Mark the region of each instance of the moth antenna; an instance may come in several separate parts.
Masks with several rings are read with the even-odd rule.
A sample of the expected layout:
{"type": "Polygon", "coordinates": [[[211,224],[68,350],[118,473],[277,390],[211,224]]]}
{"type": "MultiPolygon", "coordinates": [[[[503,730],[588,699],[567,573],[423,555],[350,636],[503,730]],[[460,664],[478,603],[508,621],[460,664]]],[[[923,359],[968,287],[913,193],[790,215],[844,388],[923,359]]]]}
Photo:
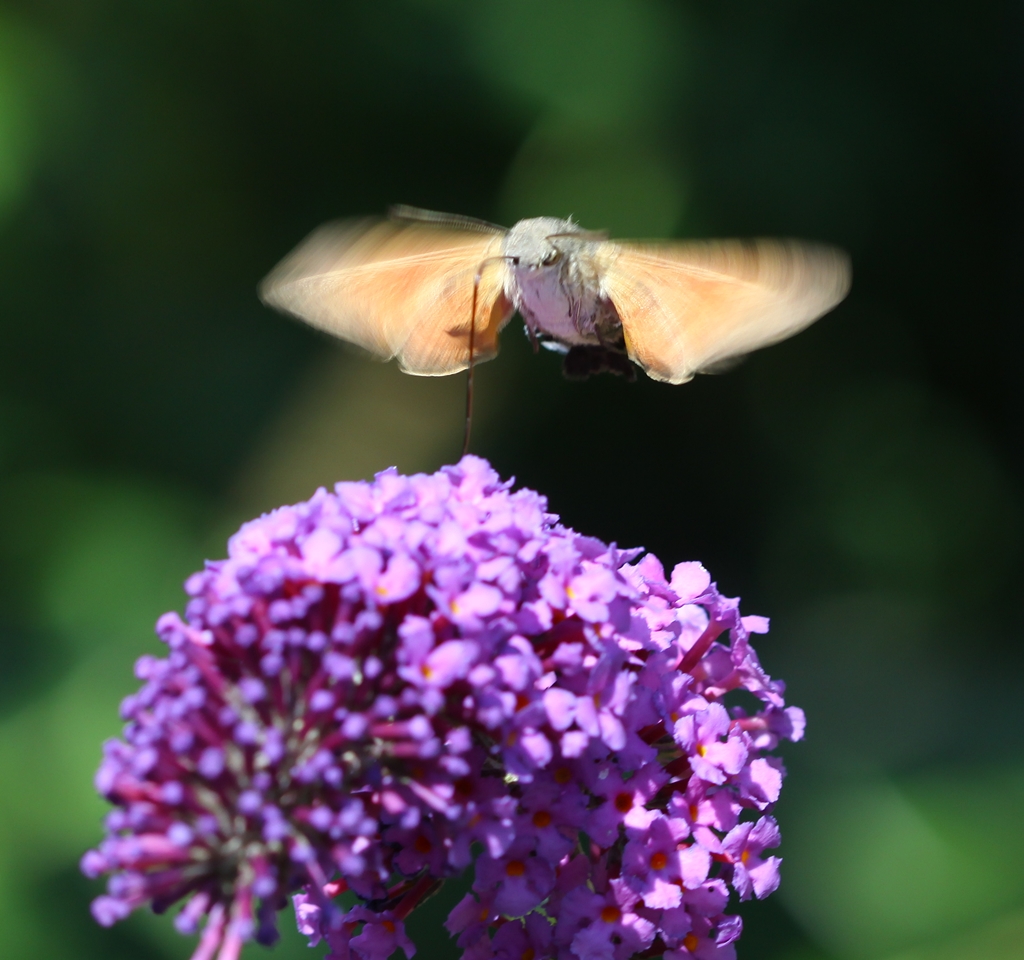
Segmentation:
{"type": "Polygon", "coordinates": [[[545,239],[549,240],[557,238],[570,238],[581,239],[586,241],[597,242],[605,241],[609,239],[609,234],[607,230],[599,230],[595,231],[580,228],[572,231],[554,233],[546,235],[545,239]]]}
{"type": "Polygon", "coordinates": [[[444,227],[455,227],[483,233],[508,233],[507,228],[477,218],[428,210],[402,204],[396,204],[388,208],[388,219],[395,221],[407,221],[428,223],[444,227]]]}

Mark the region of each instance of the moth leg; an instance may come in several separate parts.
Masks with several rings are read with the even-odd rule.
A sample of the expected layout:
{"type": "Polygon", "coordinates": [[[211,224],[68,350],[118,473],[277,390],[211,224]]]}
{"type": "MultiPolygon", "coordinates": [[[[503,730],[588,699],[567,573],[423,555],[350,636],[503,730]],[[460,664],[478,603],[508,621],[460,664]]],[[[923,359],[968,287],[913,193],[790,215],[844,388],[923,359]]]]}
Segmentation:
{"type": "Polygon", "coordinates": [[[521,311],[526,332],[532,347],[535,354],[539,353],[540,343],[536,329],[529,315],[521,311]]]}
{"type": "Polygon", "coordinates": [[[580,299],[570,297],[569,306],[569,318],[578,333],[585,334],[585,325],[582,313],[583,305],[580,299]]]}

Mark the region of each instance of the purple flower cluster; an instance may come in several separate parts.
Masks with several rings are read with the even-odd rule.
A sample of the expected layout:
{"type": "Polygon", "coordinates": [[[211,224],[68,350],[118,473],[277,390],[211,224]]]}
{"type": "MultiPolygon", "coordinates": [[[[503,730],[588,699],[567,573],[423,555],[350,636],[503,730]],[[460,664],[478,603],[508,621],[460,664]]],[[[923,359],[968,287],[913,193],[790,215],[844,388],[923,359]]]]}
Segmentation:
{"type": "Polygon", "coordinates": [[[414,954],[402,921],[441,883],[475,865],[474,886],[446,922],[468,960],[624,960],[636,956],[732,958],[742,922],[725,912],[731,889],[742,899],[766,896],[778,885],[778,829],[770,814],[785,772],[771,750],[802,735],[803,712],[783,704],[783,685],[763,673],[748,637],[768,629],[763,618],[739,616],[737,601],[720,596],[701,564],[680,563],[667,578],[657,558],[607,545],[559,525],[540,495],[502,483],[484,460],[468,457],[432,476],[380,473],[373,483],[345,483],[247,524],[230,540],[228,557],[189,579],[187,617],[165,614],[156,629],[170,650],[167,658],[142,657],[136,668],[143,687],[124,702],[125,738],[107,743],[96,786],[113,804],[104,842],[82,859],[87,876],[110,874],[107,893],[94,902],[95,918],[108,925],[148,902],[158,912],[184,900],[175,925],[187,933],[206,923],[193,960],[235,960],[244,941],[274,942],[277,912],[292,898],[300,931],[328,945],[330,960],[386,960],[397,947],[414,954]]]}

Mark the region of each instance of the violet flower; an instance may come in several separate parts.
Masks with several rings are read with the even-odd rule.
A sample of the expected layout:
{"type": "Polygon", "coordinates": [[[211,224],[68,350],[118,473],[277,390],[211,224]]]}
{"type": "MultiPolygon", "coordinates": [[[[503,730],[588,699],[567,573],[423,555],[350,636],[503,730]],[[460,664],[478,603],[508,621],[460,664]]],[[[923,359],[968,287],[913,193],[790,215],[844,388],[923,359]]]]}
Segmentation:
{"type": "Polygon", "coordinates": [[[189,579],[187,617],[167,613],[156,625],[168,657],[140,659],[135,670],[144,685],[122,705],[124,737],[107,743],[95,785],[114,804],[103,843],[82,859],[87,876],[109,875],[107,892],[92,904],[97,921],[110,925],[146,903],[159,912],[181,902],[175,925],[186,934],[204,928],[192,960],[236,960],[244,941],[274,942],[277,913],[292,899],[299,928],[314,944],[325,940],[331,960],[385,960],[397,947],[413,956],[403,921],[439,884],[476,862],[474,890],[454,909],[446,925],[470,960],[556,957],[560,960],[627,960],[634,955],[730,959],[742,925],[726,912],[729,883],[740,898],[765,895],[777,887],[779,858],[761,855],[779,839],[770,815],[785,771],[772,753],[781,738],[800,739],[804,715],[783,702],[783,685],[765,675],[748,640],[768,622],[740,616],[737,601],[721,597],[699,563],[679,564],[667,579],[657,558],[581,536],[559,524],[540,495],[502,483],[484,460],[468,457],[432,476],[383,472],[371,483],[346,483],[246,524],[229,542],[229,555],[189,579]],[[760,707],[752,713],[731,702],[738,689],[760,707]]]}

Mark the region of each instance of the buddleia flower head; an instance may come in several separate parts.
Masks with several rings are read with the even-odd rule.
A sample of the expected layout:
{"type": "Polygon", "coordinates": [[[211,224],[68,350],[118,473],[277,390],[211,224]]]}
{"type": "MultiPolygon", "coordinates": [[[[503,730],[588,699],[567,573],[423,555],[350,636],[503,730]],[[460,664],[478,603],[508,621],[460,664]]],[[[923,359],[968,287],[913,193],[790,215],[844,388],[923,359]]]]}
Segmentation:
{"type": "Polygon", "coordinates": [[[655,556],[606,544],[562,526],[539,494],[501,482],[485,460],[467,457],[433,475],[380,474],[370,483],[345,483],[247,523],[229,542],[228,556],[189,578],[187,615],[167,614],[156,625],[168,655],[137,662],[141,689],[123,702],[124,736],[107,743],[95,785],[112,804],[105,840],[82,859],[88,876],[108,875],[107,892],[92,904],[97,920],[108,925],[146,904],[159,912],[180,904],[174,923],[184,933],[203,930],[193,960],[235,960],[245,940],[273,943],[279,911],[291,903],[300,930],[336,960],[386,960],[398,948],[413,956],[403,920],[443,882],[475,866],[474,886],[446,922],[468,959],[626,960],[637,954],[729,959],[742,926],[727,910],[730,895],[766,897],[778,885],[777,828],[771,814],[785,771],[773,752],[781,739],[800,739],[804,720],[760,666],[749,637],[768,630],[765,619],[740,616],[737,601],[721,596],[700,563],[680,563],[668,576],[655,556]]]}

